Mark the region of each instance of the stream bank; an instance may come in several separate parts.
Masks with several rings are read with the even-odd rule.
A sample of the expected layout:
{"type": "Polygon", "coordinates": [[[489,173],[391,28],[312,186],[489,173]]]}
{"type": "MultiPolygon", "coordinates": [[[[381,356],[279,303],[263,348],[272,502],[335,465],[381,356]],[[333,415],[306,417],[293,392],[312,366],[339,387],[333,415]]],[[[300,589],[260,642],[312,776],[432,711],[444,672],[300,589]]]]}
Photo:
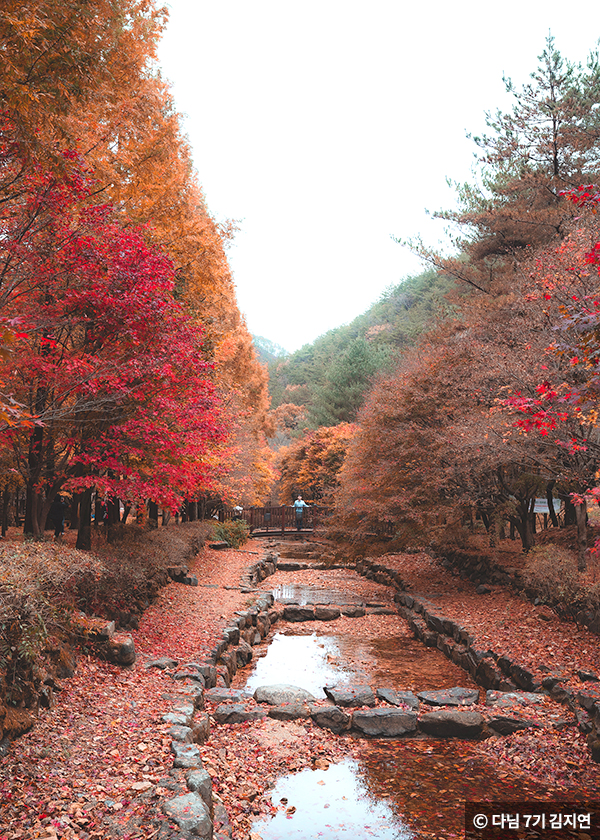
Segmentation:
{"type": "MultiPolygon", "coordinates": [[[[50,837],[106,840],[110,837],[169,837],[174,828],[162,811],[163,803],[178,794],[178,776],[172,773],[170,725],[162,719],[177,705],[189,703],[189,687],[166,670],[144,668],[151,659],[167,655],[183,663],[207,661],[219,647],[226,653],[223,633],[237,613],[252,613],[255,602],[280,584],[356,591],[365,602],[392,603],[396,590],[388,584],[358,577],[353,570],[315,568],[314,563],[259,580],[248,578],[248,572],[270,548],[251,543],[245,552],[201,553],[189,566],[198,581],[197,588],[173,582],[163,590],[132,633],[139,659],[131,670],[123,671],[112,665],[84,659],[59,696],[55,711],[44,712],[36,730],[13,744],[1,767],[14,802],[3,799],[3,824],[8,837],[50,837]],[[330,575],[344,576],[344,584],[326,579],[330,575]]],[[[531,775],[538,769],[506,760],[489,747],[499,743],[517,748],[514,756],[523,758],[526,741],[518,734],[484,741],[372,740],[336,734],[307,720],[282,721],[264,717],[239,724],[211,725],[210,737],[197,747],[205,772],[210,777],[214,804],[227,821],[216,825],[218,833],[240,839],[248,837],[256,821],[281,810],[270,798],[270,788],[289,773],[354,760],[362,762],[362,785],[393,801],[418,837],[460,837],[461,802],[486,789],[492,767],[498,781],[489,787],[493,795],[516,800],[524,794],[532,799],[565,798],[565,791],[598,792],[597,768],[584,753],[576,753],[582,742],[573,728],[535,730],[533,737],[543,748],[547,766],[553,760],[552,777],[531,775]]],[[[309,622],[310,627],[339,628],[343,637],[356,636],[356,660],[366,675],[380,655],[364,649],[369,637],[391,638],[388,622],[401,618],[365,610],[365,615],[309,622]]],[[[449,594],[440,591],[441,572],[433,565],[424,576],[407,581],[413,590],[427,592],[442,616],[453,603],[449,594]]],[[[478,600],[476,637],[495,630],[491,603],[478,600]]],[[[513,647],[522,615],[513,603],[513,613],[504,612],[503,622],[511,625],[513,647]]],[[[402,556],[402,577],[411,570],[411,556],[402,556]]],[[[469,601],[463,589],[458,600],[464,606],[469,601]]],[[[295,632],[304,624],[290,621],[289,628],[295,632]]],[[[247,643],[255,657],[261,646],[247,643]]],[[[227,667],[219,665],[224,683],[227,667]]],[[[377,679],[386,677],[387,662],[377,679]]],[[[499,592],[493,600],[502,608],[499,592]]],[[[294,813],[284,817],[293,823],[294,813]]]]}

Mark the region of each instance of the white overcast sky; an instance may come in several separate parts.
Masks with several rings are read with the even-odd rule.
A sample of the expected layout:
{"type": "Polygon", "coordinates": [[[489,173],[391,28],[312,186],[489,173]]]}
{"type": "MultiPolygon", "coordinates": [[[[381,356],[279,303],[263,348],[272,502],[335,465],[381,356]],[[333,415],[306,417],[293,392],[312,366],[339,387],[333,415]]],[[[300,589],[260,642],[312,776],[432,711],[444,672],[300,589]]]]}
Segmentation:
{"type": "Polygon", "coordinates": [[[252,332],[274,341],[291,351],[364,312],[387,287],[423,269],[419,260],[391,239],[420,235],[434,245],[443,235],[443,223],[427,218],[425,211],[451,207],[454,199],[445,179],[469,180],[475,147],[465,134],[484,130],[484,112],[509,107],[502,80],[503,73],[520,86],[535,68],[549,30],[564,57],[583,62],[600,37],[600,3],[580,0],[571,7],[562,0],[508,0],[495,4],[472,0],[405,2],[395,0],[169,0],[170,21],[158,54],[163,73],[170,82],[193,149],[195,163],[210,211],[218,220],[237,219],[241,228],[229,252],[240,307],[252,332]]]}

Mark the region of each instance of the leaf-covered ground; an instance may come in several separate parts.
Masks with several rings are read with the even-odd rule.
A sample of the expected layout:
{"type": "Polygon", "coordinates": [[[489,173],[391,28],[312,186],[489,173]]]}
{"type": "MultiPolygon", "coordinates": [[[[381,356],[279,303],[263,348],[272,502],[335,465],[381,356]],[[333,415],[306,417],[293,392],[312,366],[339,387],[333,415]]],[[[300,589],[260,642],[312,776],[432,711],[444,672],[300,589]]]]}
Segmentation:
{"type": "MultiPolygon", "coordinates": [[[[134,637],[139,659],[130,671],[82,656],[74,677],[64,681],[53,710],[41,710],[36,728],[11,745],[7,755],[0,759],[0,838],[64,838],[70,840],[106,840],[110,837],[151,839],[164,821],[159,808],[171,762],[166,724],[160,719],[172,706],[180,689],[166,672],[144,669],[145,661],[166,654],[184,662],[202,658],[220,636],[232,613],[247,606],[251,597],[237,589],[242,572],[263,550],[254,542],[241,551],[202,551],[191,565],[201,584],[198,588],[171,583],[144,614],[134,637]]],[[[201,749],[204,763],[213,778],[214,791],[227,807],[235,839],[249,838],[254,819],[273,810],[267,790],[280,774],[337,760],[347,754],[362,755],[374,780],[382,764],[374,758],[377,749],[400,754],[407,771],[383,783],[391,785],[389,796],[413,815],[421,837],[459,837],[456,814],[461,797],[486,793],[486,767],[492,768],[499,788],[546,798],[600,797],[600,768],[589,759],[584,740],[570,723],[563,729],[548,728],[475,744],[446,744],[437,750],[433,742],[368,743],[337,737],[306,722],[283,724],[270,719],[240,726],[213,727],[210,739],[201,749]],[[446,820],[444,806],[453,812],[446,820]]],[[[527,667],[543,662],[565,672],[573,688],[578,686],[577,669],[600,671],[600,639],[546,614],[514,595],[498,590],[487,596],[476,596],[472,585],[448,574],[426,555],[395,555],[384,560],[399,569],[414,590],[439,604],[440,612],[467,625],[482,645],[509,653],[527,667]]],[[[391,600],[390,590],[349,572],[312,570],[294,573],[279,572],[261,585],[264,590],[293,581],[352,591],[370,600],[391,600]]],[[[365,619],[344,619],[330,626],[358,643],[397,633],[400,618],[373,615],[365,619]]],[[[534,712],[550,723],[562,710],[554,705],[534,712]]],[[[359,663],[367,672],[374,663],[366,656],[359,663]]],[[[60,558],[61,547],[51,549],[60,558]]]]}

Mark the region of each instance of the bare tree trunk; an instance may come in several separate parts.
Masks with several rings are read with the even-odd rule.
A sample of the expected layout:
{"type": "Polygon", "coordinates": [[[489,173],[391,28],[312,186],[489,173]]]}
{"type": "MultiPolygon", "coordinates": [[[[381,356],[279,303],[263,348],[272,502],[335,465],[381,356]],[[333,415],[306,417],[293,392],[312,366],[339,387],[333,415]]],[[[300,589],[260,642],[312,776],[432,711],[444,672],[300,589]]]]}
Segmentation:
{"type": "Polygon", "coordinates": [[[81,495],[80,508],[80,519],[76,547],[83,550],[91,550],[91,504],[92,492],[91,488],[87,488],[81,495]]]}
{"type": "Polygon", "coordinates": [[[150,501],[149,504],[149,510],[148,514],[149,524],[151,528],[158,528],[158,503],[150,501]]]}
{"type": "Polygon", "coordinates": [[[586,556],[587,550],[587,504],[585,500],[580,504],[575,505],[575,511],[577,530],[578,556],[577,555],[578,570],[581,572],[586,570],[587,566],[586,556]]]}
{"type": "Polygon", "coordinates": [[[548,506],[550,518],[552,523],[552,527],[558,528],[559,524],[554,507],[553,489],[556,483],[554,479],[548,483],[546,489],[546,498],[548,506]]]}
{"type": "Polygon", "coordinates": [[[1,529],[2,537],[6,536],[8,525],[8,510],[11,494],[11,493],[6,486],[3,488],[2,501],[2,524],[1,529]]]}

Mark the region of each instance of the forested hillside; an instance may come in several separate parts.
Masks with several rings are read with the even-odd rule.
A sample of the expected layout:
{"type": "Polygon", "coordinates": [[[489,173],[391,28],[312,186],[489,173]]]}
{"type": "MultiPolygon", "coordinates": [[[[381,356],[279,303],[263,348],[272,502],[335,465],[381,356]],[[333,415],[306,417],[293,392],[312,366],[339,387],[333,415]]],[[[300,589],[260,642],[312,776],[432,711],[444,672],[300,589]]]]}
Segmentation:
{"type": "Polygon", "coordinates": [[[2,331],[0,461],[4,516],[16,491],[26,496],[25,532],[40,536],[54,498],[62,491],[71,495],[71,522],[80,528],[80,546],[89,545],[91,495],[108,504],[109,524],[119,518],[122,505],[162,505],[173,510],[208,494],[249,502],[261,499],[273,478],[264,433],[269,431],[267,379],[237,305],[225,250],[234,228],[216,224],[205,204],[173,101],[155,60],[156,45],[165,24],[165,10],[133,0],[102,2],[40,0],[32,5],[8,0],[0,11],[0,38],[3,64],[0,105],[0,315],[2,331]]]}
{"type": "MultiPolygon", "coordinates": [[[[328,482],[340,533],[380,533],[386,528],[405,541],[431,540],[437,531],[456,537],[466,511],[476,511],[486,526],[493,545],[508,523],[519,534],[526,552],[534,545],[534,504],[537,496],[559,497],[563,504],[563,524],[577,523],[579,568],[586,564],[586,496],[600,495],[596,485],[600,454],[598,425],[599,299],[600,232],[596,212],[600,199],[595,183],[600,180],[600,66],[595,53],[584,67],[562,58],[550,36],[534,73],[522,88],[505,80],[514,102],[512,111],[487,116],[488,134],[474,138],[480,158],[476,182],[457,186],[458,210],[438,213],[453,229],[454,253],[446,256],[419,243],[412,244],[434,271],[412,281],[419,304],[402,318],[402,285],[354,324],[334,332],[292,357],[294,364],[279,366],[289,394],[306,405],[308,425],[333,425],[346,420],[357,420],[341,466],[328,482]],[[376,370],[378,377],[362,404],[366,383],[376,370]],[[391,309],[392,326],[381,327],[391,309]]],[[[282,458],[288,488],[292,462],[298,478],[311,450],[299,439],[282,458]]]]}
{"type": "Polygon", "coordinates": [[[302,425],[312,428],[355,420],[365,394],[378,374],[393,365],[400,352],[413,345],[426,326],[447,315],[454,309],[446,295],[454,285],[453,279],[435,271],[428,271],[415,277],[410,277],[386,291],[370,309],[347,325],[334,329],[282,360],[272,360],[269,367],[273,409],[287,404],[303,406],[302,425]]]}

